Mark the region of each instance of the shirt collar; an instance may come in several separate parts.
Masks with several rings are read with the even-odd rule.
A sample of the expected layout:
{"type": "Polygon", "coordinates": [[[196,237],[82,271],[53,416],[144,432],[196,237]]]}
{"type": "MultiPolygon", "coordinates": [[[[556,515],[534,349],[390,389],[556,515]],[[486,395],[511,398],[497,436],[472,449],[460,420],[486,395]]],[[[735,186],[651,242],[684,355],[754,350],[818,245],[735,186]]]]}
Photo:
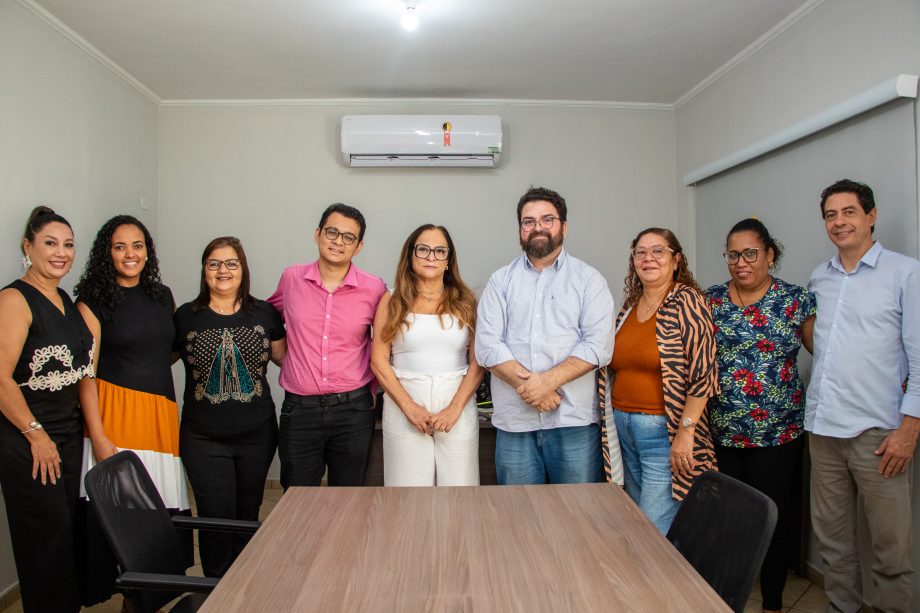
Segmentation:
{"type": "MultiPolygon", "coordinates": [[[[316,283],[314,284],[322,285],[322,280],[317,260],[308,265],[303,277],[304,279],[316,283]]],[[[358,277],[356,267],[351,263],[347,272],[341,284],[354,287],[358,286],[358,277]]]]}
{"type": "MultiPolygon", "coordinates": [[[[864,264],[873,268],[875,268],[878,260],[883,250],[884,249],[879,241],[874,241],[872,246],[861,258],[853,272],[859,269],[864,264]]],[[[842,272],[846,273],[840,259],[839,252],[830,260],[829,265],[842,272]]]]}
{"type": "MultiPolygon", "coordinates": [[[[557,271],[561,269],[564,264],[567,256],[564,246],[552,264],[546,269],[553,269],[557,271]]],[[[530,260],[527,254],[525,253],[521,256],[524,260],[525,267],[529,268],[529,269],[539,273],[530,260]]]]}

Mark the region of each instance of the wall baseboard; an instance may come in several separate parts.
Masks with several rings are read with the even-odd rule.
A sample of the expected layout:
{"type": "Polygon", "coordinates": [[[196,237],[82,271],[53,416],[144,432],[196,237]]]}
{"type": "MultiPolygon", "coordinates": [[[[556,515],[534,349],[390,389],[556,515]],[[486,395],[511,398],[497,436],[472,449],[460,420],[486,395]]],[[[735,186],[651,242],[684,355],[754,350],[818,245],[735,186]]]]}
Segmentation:
{"type": "Polygon", "coordinates": [[[6,589],[4,592],[0,593],[0,610],[4,610],[10,607],[15,603],[20,600],[20,594],[19,583],[17,582],[6,589]]]}
{"type": "Polygon", "coordinates": [[[806,561],[805,566],[805,575],[807,579],[817,586],[824,590],[824,580],[823,573],[811,562],[806,561]]]}

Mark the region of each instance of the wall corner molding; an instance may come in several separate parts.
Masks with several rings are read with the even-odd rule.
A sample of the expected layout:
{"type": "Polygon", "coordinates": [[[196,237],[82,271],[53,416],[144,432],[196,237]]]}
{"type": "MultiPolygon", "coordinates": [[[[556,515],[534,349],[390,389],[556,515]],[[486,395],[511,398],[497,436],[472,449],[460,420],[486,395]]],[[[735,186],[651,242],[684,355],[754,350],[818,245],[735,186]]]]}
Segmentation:
{"type": "Polygon", "coordinates": [[[312,98],[308,99],[174,99],[160,100],[160,107],[238,107],[357,106],[400,106],[421,104],[478,107],[486,106],[495,107],[548,107],[667,111],[674,111],[673,105],[666,103],[652,103],[604,101],[554,100],[528,99],[479,99],[447,98],[312,98]]]}
{"type": "Polygon", "coordinates": [[[16,0],[14,1],[32,14],[42,22],[62,36],[93,59],[108,69],[155,104],[159,105],[161,101],[160,97],[89,42],[33,0],[16,0]]]}
{"type": "Polygon", "coordinates": [[[790,28],[825,2],[827,0],[808,0],[785,18],[744,49],[673,102],[673,108],[678,109],[737,67],[745,62],[762,48],[781,36],[790,28]]]}

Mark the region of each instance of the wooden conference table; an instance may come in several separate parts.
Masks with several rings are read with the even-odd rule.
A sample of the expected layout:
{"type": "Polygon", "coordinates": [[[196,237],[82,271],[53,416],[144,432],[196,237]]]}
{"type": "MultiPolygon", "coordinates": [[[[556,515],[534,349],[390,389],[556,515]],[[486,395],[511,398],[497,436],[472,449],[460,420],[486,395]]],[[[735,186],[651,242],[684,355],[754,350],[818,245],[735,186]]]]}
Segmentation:
{"type": "Polygon", "coordinates": [[[659,533],[618,486],[606,484],[572,485],[399,488],[290,488],[200,610],[204,612],[299,611],[411,612],[420,611],[550,611],[555,613],[597,611],[729,611],[728,607],[659,533]]]}

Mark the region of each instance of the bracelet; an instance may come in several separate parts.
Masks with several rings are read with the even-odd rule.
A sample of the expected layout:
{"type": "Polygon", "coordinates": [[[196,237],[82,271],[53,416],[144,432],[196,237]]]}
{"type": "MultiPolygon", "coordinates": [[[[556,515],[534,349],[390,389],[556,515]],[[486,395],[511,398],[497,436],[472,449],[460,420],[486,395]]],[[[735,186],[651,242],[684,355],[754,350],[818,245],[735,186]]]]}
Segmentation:
{"type": "Polygon", "coordinates": [[[44,429],[41,423],[33,420],[28,424],[29,428],[27,430],[21,431],[22,435],[36,430],[40,430],[44,429]]]}

